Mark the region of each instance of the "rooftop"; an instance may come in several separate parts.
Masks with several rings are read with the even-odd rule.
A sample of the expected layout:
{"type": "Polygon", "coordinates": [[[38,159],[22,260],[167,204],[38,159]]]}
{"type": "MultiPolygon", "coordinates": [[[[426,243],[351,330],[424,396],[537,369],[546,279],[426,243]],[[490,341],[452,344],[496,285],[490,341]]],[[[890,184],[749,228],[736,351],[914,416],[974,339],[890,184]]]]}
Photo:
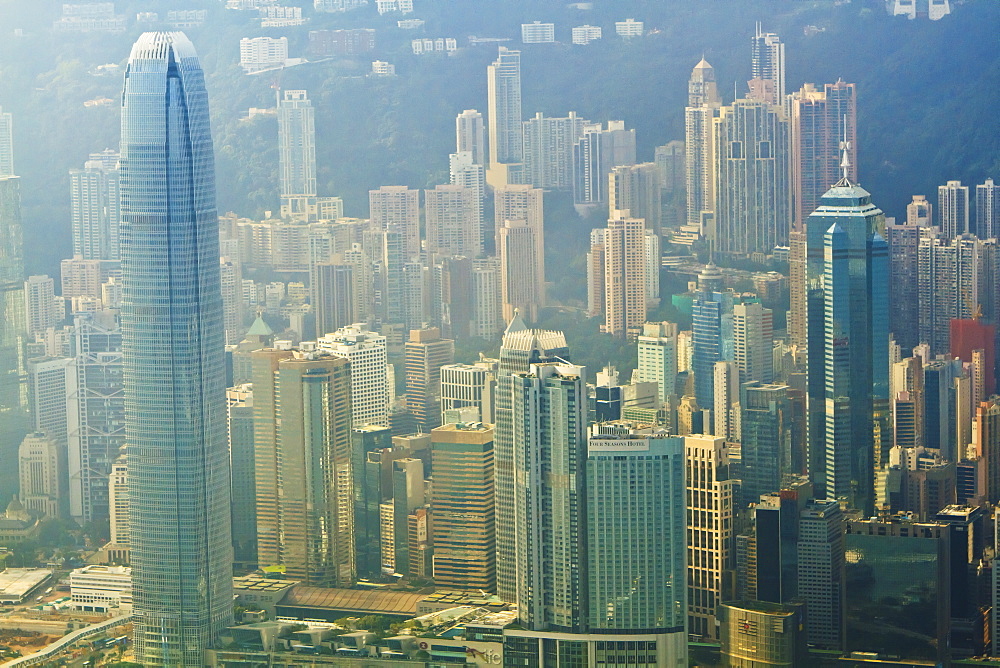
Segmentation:
{"type": "Polygon", "coordinates": [[[365,614],[414,615],[417,610],[417,604],[426,596],[416,593],[376,590],[357,590],[298,586],[291,590],[280,603],[281,607],[298,607],[323,608],[365,614]]]}

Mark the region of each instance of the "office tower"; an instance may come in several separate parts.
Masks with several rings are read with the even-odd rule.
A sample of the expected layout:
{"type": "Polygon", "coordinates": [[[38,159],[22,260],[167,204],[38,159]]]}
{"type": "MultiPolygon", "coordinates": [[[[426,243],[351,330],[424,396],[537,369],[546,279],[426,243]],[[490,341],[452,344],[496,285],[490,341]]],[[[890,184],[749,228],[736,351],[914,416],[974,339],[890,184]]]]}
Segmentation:
{"type": "Polygon", "coordinates": [[[355,313],[355,285],[354,266],[344,263],[328,262],[315,265],[315,297],[314,306],[316,314],[316,331],[321,334],[333,332],[354,322],[355,313]]]}
{"type": "Polygon", "coordinates": [[[481,113],[476,110],[465,110],[456,116],[456,153],[467,152],[471,153],[473,163],[485,167],[486,163],[486,144],[483,117],[481,113]]]}
{"type": "Polygon", "coordinates": [[[785,473],[791,473],[790,461],[793,448],[791,423],[792,419],[792,409],[787,386],[764,384],[758,381],[743,382],[740,391],[740,429],[743,472],[742,477],[742,497],[744,505],[756,502],[762,495],[780,491],[785,473]]]}
{"type": "Polygon", "coordinates": [[[762,33],[760,22],[756,27],[756,32],[751,41],[751,79],[762,80],[768,83],[769,98],[768,103],[775,105],[785,104],[785,60],[784,45],[777,34],[771,33],[762,33]]]}
{"type": "Polygon", "coordinates": [[[208,102],[201,69],[192,43],[181,33],[144,33],[134,45],[126,70],[122,115],[122,268],[124,280],[122,312],[126,440],[130,447],[129,472],[135,656],[146,666],[202,665],[202,652],[232,620],[229,464],[225,433],[225,380],[218,233],[208,102]],[[187,262],[170,262],[174,257],[187,257],[187,262]]]}
{"type": "Polygon", "coordinates": [[[12,126],[13,126],[12,115],[8,112],[3,112],[0,107],[0,177],[14,176],[14,160],[12,126]]]}
{"type": "Polygon", "coordinates": [[[892,440],[889,406],[888,256],[883,235],[884,215],[871,201],[870,193],[844,179],[824,195],[820,206],[807,221],[807,280],[811,286],[808,293],[808,365],[810,452],[810,474],[820,494],[831,498],[848,497],[855,507],[870,513],[874,499],[874,469],[884,464],[892,440]]]}
{"type": "Polygon", "coordinates": [[[369,425],[388,426],[388,414],[389,394],[386,371],[386,337],[367,330],[363,324],[356,323],[319,338],[317,344],[319,349],[351,360],[351,402],[354,426],[369,425]]]}
{"type": "Polygon", "coordinates": [[[660,402],[665,402],[670,395],[674,393],[678,368],[677,325],[669,322],[643,323],[642,332],[637,339],[638,357],[636,378],[640,382],[656,382],[660,402]]]}
{"type": "Polygon", "coordinates": [[[100,287],[102,283],[102,263],[98,260],[86,260],[75,255],[73,259],[63,259],[60,264],[61,294],[63,298],[69,300],[73,298],[82,296],[95,297],[100,295],[100,287]]]}
{"type": "Polygon", "coordinates": [[[7,164],[0,164],[0,414],[19,410],[23,405],[23,383],[24,367],[23,351],[26,327],[24,308],[24,297],[23,244],[20,206],[19,177],[8,174],[13,165],[10,155],[10,114],[0,114],[0,153],[7,164]]]}
{"type": "Polygon", "coordinates": [[[567,190],[573,188],[574,148],[588,122],[571,111],[566,117],[545,117],[540,111],[531,119],[523,122],[523,182],[538,188],[554,190],[567,190]]]}
{"type": "Polygon", "coordinates": [[[57,303],[54,290],[54,280],[46,275],[42,276],[31,276],[24,282],[25,310],[27,329],[27,333],[32,336],[36,334],[43,333],[48,329],[57,325],[65,317],[59,311],[63,309],[61,300],[57,303]]]}
{"type": "Polygon", "coordinates": [[[732,313],[733,341],[733,356],[740,370],[740,376],[743,382],[754,381],[770,383],[773,378],[772,350],[773,346],[773,318],[772,311],[757,303],[734,304],[732,313]]]}
{"type": "Polygon", "coordinates": [[[104,152],[90,154],[82,169],[70,169],[71,221],[73,240],[73,254],[85,259],[104,260],[120,260],[119,228],[120,224],[120,169],[118,152],[107,148],[104,152]]]}
{"type": "Polygon", "coordinates": [[[27,383],[28,405],[34,430],[43,433],[59,447],[65,451],[67,442],[69,415],[69,393],[72,358],[64,357],[38,357],[27,360],[27,383]]]}
{"type": "Polygon", "coordinates": [[[252,363],[250,357],[251,352],[272,346],[274,341],[274,333],[259,314],[244,336],[243,340],[234,347],[232,351],[233,379],[236,384],[250,382],[252,377],[252,363]]]}
{"type": "Polygon", "coordinates": [[[938,187],[937,221],[942,236],[946,241],[963,234],[972,232],[969,226],[970,221],[969,210],[969,188],[962,185],[960,181],[948,181],[946,184],[938,187]]]}
{"type": "Polygon", "coordinates": [[[692,369],[694,376],[695,396],[699,405],[707,407],[714,404],[714,380],[713,371],[715,363],[723,359],[727,342],[731,344],[732,327],[731,320],[734,301],[733,292],[722,290],[722,274],[714,264],[708,264],[698,277],[697,289],[692,308],[692,369]]]}
{"type": "Polygon", "coordinates": [[[376,190],[369,190],[370,216],[372,226],[378,230],[398,233],[403,241],[403,257],[408,258],[420,253],[420,214],[419,191],[403,186],[383,186],[376,190]]]}
{"type": "Polygon", "coordinates": [[[921,342],[919,334],[918,313],[919,296],[918,283],[919,279],[918,266],[919,249],[921,237],[921,228],[913,224],[900,225],[888,224],[886,228],[889,253],[889,319],[890,331],[901,348],[909,350],[921,342]]]}
{"type": "Polygon", "coordinates": [[[585,368],[561,362],[531,364],[528,372],[515,372],[509,378],[513,456],[513,554],[515,561],[516,598],[520,623],[531,630],[580,631],[585,625],[585,552],[583,468],[586,450],[586,403],[585,368]]]}
{"type": "Polygon", "coordinates": [[[574,204],[578,207],[596,206],[608,202],[608,181],[609,175],[614,167],[623,165],[627,166],[634,165],[636,161],[635,129],[626,130],[624,121],[618,120],[607,121],[607,127],[603,128],[600,124],[584,124],[581,135],[577,140],[573,149],[573,176],[574,204]]]}
{"type": "Polygon", "coordinates": [[[924,195],[912,195],[912,201],[906,206],[906,224],[921,227],[934,227],[933,206],[924,195]]]}
{"type": "Polygon", "coordinates": [[[951,319],[969,319],[977,317],[980,302],[986,300],[986,248],[980,240],[969,234],[954,238],[942,238],[922,237],[918,243],[916,275],[917,291],[918,333],[920,342],[929,344],[932,356],[949,352],[950,323],[951,319]]]}
{"type": "MultiPolygon", "coordinates": [[[[243,327],[243,314],[242,281],[238,265],[224,257],[220,257],[220,281],[223,303],[223,315],[224,337],[226,345],[234,345],[240,341],[243,327]]],[[[102,296],[104,293],[105,284],[102,284],[102,296]]],[[[109,305],[102,304],[106,308],[113,308],[109,305]]]]}
{"type": "Polygon", "coordinates": [[[656,434],[601,435],[591,432],[584,463],[587,514],[583,521],[586,527],[586,607],[584,623],[589,633],[648,632],[668,633],[676,657],[686,655],[685,623],[686,619],[685,553],[686,549],[685,460],[685,439],[656,434]],[[640,536],[657,535],[657,541],[636,540],[640,536]]]}
{"type": "Polygon", "coordinates": [[[481,199],[475,190],[457,185],[438,185],[432,190],[425,190],[425,227],[426,251],[446,255],[463,256],[475,259],[483,254],[482,239],[481,199]]]}
{"type": "Polygon", "coordinates": [[[433,510],[433,575],[435,584],[444,587],[496,591],[496,569],[494,487],[493,427],[476,422],[468,424],[446,424],[432,430],[432,481],[431,506],[433,510]]]}
{"type": "Polygon", "coordinates": [[[392,455],[392,437],[390,428],[371,425],[363,425],[352,430],[352,472],[354,499],[354,545],[356,569],[359,578],[372,578],[381,574],[381,562],[380,543],[381,537],[380,504],[390,497],[388,474],[386,467],[390,466],[392,455]]]}
{"type": "Polygon", "coordinates": [[[806,620],[806,633],[808,642],[821,648],[842,651],[846,645],[846,591],[844,517],[838,502],[830,500],[810,501],[800,513],[799,523],[797,583],[799,597],[806,602],[809,613],[806,620]]]}
{"type": "Polygon", "coordinates": [[[231,481],[232,508],[231,515],[234,562],[253,568],[257,566],[256,533],[256,492],[253,385],[249,382],[226,389],[228,434],[230,458],[232,472],[231,481]]]}
{"type": "Polygon", "coordinates": [[[439,327],[446,338],[464,339],[470,335],[474,318],[475,294],[472,277],[474,260],[463,256],[441,256],[435,258],[427,268],[429,274],[427,283],[430,318],[430,323],[439,327]]]}
{"type": "Polygon", "coordinates": [[[62,501],[59,481],[63,473],[60,463],[59,447],[55,441],[44,433],[36,431],[25,436],[18,449],[19,497],[22,504],[27,511],[51,518],[57,518],[61,515],[60,510],[62,501]]]}
{"type": "Polygon", "coordinates": [[[404,302],[404,292],[403,269],[407,259],[407,254],[405,237],[399,232],[370,229],[365,231],[362,247],[364,256],[360,259],[365,297],[369,317],[384,325],[390,324],[397,325],[407,322],[407,306],[404,302]]]}
{"type": "Polygon", "coordinates": [[[531,321],[537,321],[539,309],[542,305],[542,287],[537,282],[539,258],[537,251],[536,231],[526,220],[505,220],[499,231],[498,240],[498,252],[500,260],[501,286],[501,297],[504,321],[512,319],[516,311],[523,311],[531,321]]]}
{"type": "Polygon", "coordinates": [[[977,456],[981,461],[981,467],[978,473],[979,480],[977,486],[988,502],[995,503],[1000,497],[1000,402],[991,399],[979,404],[976,408],[974,438],[973,444],[975,448],[977,456]]]}
{"type": "Polygon", "coordinates": [[[426,498],[426,489],[424,477],[424,462],[420,459],[406,457],[395,459],[391,465],[391,500],[382,504],[384,517],[388,522],[383,521],[382,527],[383,557],[383,567],[387,572],[408,576],[424,571],[423,554],[418,540],[411,540],[410,531],[411,522],[418,524],[424,515],[418,511],[425,510],[426,498]],[[387,553],[392,555],[391,562],[385,559],[387,553]],[[391,570],[385,568],[391,565],[391,570]]]}
{"type": "Polygon", "coordinates": [[[422,328],[429,317],[427,308],[429,288],[428,284],[429,272],[424,263],[415,259],[413,261],[405,263],[402,268],[400,301],[403,308],[403,318],[401,322],[403,326],[402,334],[409,330],[422,328]]]}
{"type": "Polygon", "coordinates": [[[808,319],[807,312],[806,259],[807,237],[804,227],[797,229],[792,229],[789,234],[789,310],[787,316],[787,328],[789,343],[803,349],[807,347],[807,327],[808,319]]]}
{"type": "Polygon", "coordinates": [[[790,223],[792,218],[789,177],[788,123],[781,108],[752,94],[748,97],[734,101],[732,105],[722,107],[714,121],[714,152],[717,183],[715,194],[715,232],[709,238],[718,252],[740,255],[755,253],[771,254],[774,247],[787,245],[790,223]],[[756,206],[748,207],[745,202],[757,202],[756,206]]]}
{"type": "Polygon", "coordinates": [[[351,361],[335,356],[289,350],[266,349],[252,353],[254,373],[253,384],[255,460],[254,472],[257,490],[258,559],[261,566],[283,566],[288,577],[317,586],[342,586],[353,581],[355,572],[352,524],[354,502],[351,475],[351,361]]]}
{"type": "Polygon", "coordinates": [[[114,545],[127,547],[130,543],[128,486],[127,475],[127,460],[123,451],[115,460],[111,468],[111,473],[107,483],[110,517],[110,542],[114,545]]]}
{"type": "Polygon", "coordinates": [[[846,523],[845,545],[849,556],[846,572],[852,586],[847,588],[848,650],[886,652],[891,646],[908,658],[933,660],[949,664],[950,576],[949,525],[935,521],[921,522],[905,518],[851,520],[846,523]],[[868,586],[854,586],[854,582],[863,582],[868,586]]]}
{"type": "Polygon", "coordinates": [[[501,46],[498,51],[498,59],[487,67],[489,159],[487,179],[491,186],[497,187],[520,182],[520,164],[523,158],[520,52],[501,46]]]}
{"type": "Polygon", "coordinates": [[[68,448],[69,511],[72,518],[82,524],[106,518],[113,508],[109,496],[108,481],[113,465],[125,443],[125,404],[123,392],[123,367],[122,334],[117,311],[105,310],[75,315],[72,337],[73,362],[70,369],[67,392],[69,402],[67,432],[68,448]]]}
{"type": "Polygon", "coordinates": [[[465,409],[472,409],[476,416],[474,420],[489,423],[494,422],[494,408],[496,397],[496,383],[497,361],[484,358],[473,364],[445,364],[440,370],[441,403],[442,423],[467,421],[450,419],[448,414],[465,409]]]}
{"type": "Polygon", "coordinates": [[[603,303],[604,323],[600,329],[604,332],[620,338],[629,333],[634,334],[646,320],[646,282],[645,225],[641,219],[629,217],[623,212],[617,210],[603,233],[603,249],[599,255],[603,262],[602,272],[597,277],[604,290],[603,303]]]}
{"type": "Polygon", "coordinates": [[[685,438],[688,554],[687,564],[688,610],[688,632],[703,638],[717,639],[716,613],[718,605],[728,596],[724,584],[724,571],[731,569],[733,558],[733,481],[729,476],[729,461],[723,438],[691,434],[685,438]]]}
{"type": "Polygon", "coordinates": [[[724,603],[720,605],[719,618],[721,633],[721,653],[727,666],[808,666],[809,656],[804,629],[808,616],[804,605],[797,603],[784,604],[750,600],[724,603]]]}
{"type": "Polygon", "coordinates": [[[919,447],[924,445],[925,376],[923,366],[919,357],[911,357],[892,364],[890,371],[890,395],[893,399],[893,411],[894,423],[901,426],[902,430],[893,428],[894,444],[904,447],[919,447]]]}
{"type": "Polygon", "coordinates": [[[608,195],[610,211],[628,211],[629,216],[644,220],[647,229],[659,236],[661,228],[662,203],[660,185],[660,174],[656,163],[649,162],[637,164],[613,166],[609,174],[609,184],[608,195]]]}
{"type": "Polygon", "coordinates": [[[718,93],[714,70],[703,58],[694,68],[688,84],[688,105],[685,109],[685,147],[687,215],[687,225],[692,226],[703,236],[709,231],[709,221],[715,208],[716,197],[714,120],[721,105],[721,99],[718,93]]]}
{"type": "Polygon", "coordinates": [[[515,314],[504,334],[501,346],[497,378],[497,388],[495,410],[495,458],[498,594],[503,600],[516,601],[519,573],[516,566],[515,517],[515,470],[515,402],[513,392],[513,374],[528,372],[532,364],[565,360],[570,356],[564,333],[556,331],[529,330],[519,314],[515,314]]]}
{"type": "Polygon", "coordinates": [[[810,214],[818,207],[823,194],[841,178],[842,142],[846,142],[849,165],[848,178],[857,182],[857,121],[855,84],[838,81],[832,84],[825,84],[820,91],[813,84],[805,83],[801,90],[791,95],[791,169],[794,213],[793,228],[801,229],[810,214]]]}
{"type": "Polygon", "coordinates": [[[976,185],[976,193],[975,204],[976,208],[975,233],[981,239],[997,238],[1000,234],[1000,185],[995,185],[993,178],[987,178],[983,184],[976,185]]]}
{"type": "Polygon", "coordinates": [[[454,362],[454,340],[441,338],[439,328],[411,330],[409,340],[405,343],[406,406],[415,417],[422,430],[428,431],[440,425],[441,367],[454,362]]]}
{"type": "Polygon", "coordinates": [[[314,108],[305,90],[286,90],[278,93],[277,105],[279,134],[280,208],[282,217],[308,219],[310,200],[317,196],[314,108]]]}
{"type": "MultiPolygon", "coordinates": [[[[740,442],[740,397],[741,377],[740,370],[735,362],[725,361],[719,361],[714,364],[713,371],[714,378],[713,433],[729,442],[740,442]]],[[[693,433],[689,428],[688,433],[693,433]]]]}

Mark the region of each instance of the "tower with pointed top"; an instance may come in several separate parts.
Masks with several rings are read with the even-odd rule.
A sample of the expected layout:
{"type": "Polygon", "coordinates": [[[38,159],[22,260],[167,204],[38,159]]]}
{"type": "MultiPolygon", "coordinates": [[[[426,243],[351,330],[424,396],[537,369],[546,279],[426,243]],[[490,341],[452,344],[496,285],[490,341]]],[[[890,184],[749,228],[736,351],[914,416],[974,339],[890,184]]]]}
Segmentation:
{"type": "Polygon", "coordinates": [[[133,46],[126,70],[122,106],[121,157],[121,244],[123,288],[121,316],[126,445],[128,453],[135,654],[143,666],[202,666],[204,649],[214,643],[233,619],[230,470],[226,431],[224,336],[213,152],[207,92],[195,48],[183,33],[145,32],[133,46]]]}
{"type": "Polygon", "coordinates": [[[688,105],[685,110],[685,153],[687,205],[687,224],[703,233],[715,204],[714,151],[713,122],[721,105],[721,99],[718,93],[714,68],[703,58],[694,68],[688,86],[688,105]]]}
{"type": "Polygon", "coordinates": [[[845,177],[826,193],[807,221],[806,269],[808,329],[808,412],[810,474],[820,493],[829,498],[846,498],[852,506],[870,514],[874,509],[874,471],[885,465],[892,440],[889,407],[888,250],[884,237],[884,216],[868,192],[845,177]]]}

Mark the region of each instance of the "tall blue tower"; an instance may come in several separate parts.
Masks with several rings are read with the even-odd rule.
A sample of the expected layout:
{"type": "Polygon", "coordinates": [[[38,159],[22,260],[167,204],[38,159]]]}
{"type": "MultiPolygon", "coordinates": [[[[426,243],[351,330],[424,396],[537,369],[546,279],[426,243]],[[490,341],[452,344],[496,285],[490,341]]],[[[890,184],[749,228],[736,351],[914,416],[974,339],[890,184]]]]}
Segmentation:
{"type": "Polygon", "coordinates": [[[819,207],[807,220],[808,391],[809,395],[810,475],[828,498],[848,498],[853,506],[867,512],[873,511],[875,469],[885,465],[892,439],[889,411],[888,346],[888,253],[884,235],[884,214],[872,203],[870,193],[844,179],[824,194],[819,207]]]}
{"type": "Polygon", "coordinates": [[[126,71],[122,107],[121,166],[121,248],[123,279],[122,327],[124,360],[125,424],[129,486],[136,660],[146,666],[203,666],[203,651],[232,620],[232,563],[229,470],[226,436],[224,346],[213,150],[204,77],[193,44],[181,33],[144,33],[133,46],[126,71]]]}

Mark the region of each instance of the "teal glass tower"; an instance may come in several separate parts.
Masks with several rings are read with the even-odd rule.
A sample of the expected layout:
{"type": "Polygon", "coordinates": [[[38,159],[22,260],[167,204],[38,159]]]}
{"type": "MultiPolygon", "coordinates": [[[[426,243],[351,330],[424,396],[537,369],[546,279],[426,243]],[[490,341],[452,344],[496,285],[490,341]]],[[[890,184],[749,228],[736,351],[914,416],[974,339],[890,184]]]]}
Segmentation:
{"type": "Polygon", "coordinates": [[[126,444],[128,456],[136,661],[146,666],[204,666],[203,652],[232,621],[232,561],[223,330],[213,150],[204,77],[194,47],[183,33],[144,33],[134,45],[126,69],[122,108],[121,165],[121,247],[123,278],[122,330],[126,444]]]}
{"type": "Polygon", "coordinates": [[[808,390],[809,396],[810,476],[827,498],[847,498],[854,507],[870,514],[874,509],[874,471],[886,463],[892,439],[889,406],[888,248],[884,238],[884,213],[872,203],[869,192],[844,178],[824,195],[818,208],[807,220],[808,390]]]}

